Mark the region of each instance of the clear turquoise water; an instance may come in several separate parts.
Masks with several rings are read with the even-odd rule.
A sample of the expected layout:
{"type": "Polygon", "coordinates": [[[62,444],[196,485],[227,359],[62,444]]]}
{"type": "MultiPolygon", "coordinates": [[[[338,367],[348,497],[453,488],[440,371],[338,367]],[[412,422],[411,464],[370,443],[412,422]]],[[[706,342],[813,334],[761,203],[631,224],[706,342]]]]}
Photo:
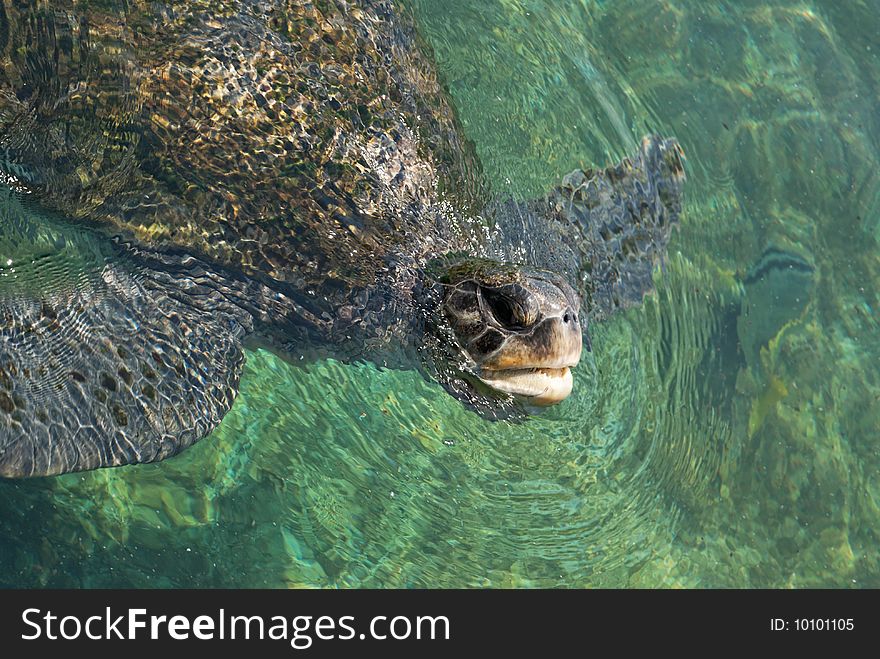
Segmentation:
{"type": "Polygon", "coordinates": [[[300,369],[262,352],[249,353],[240,398],[217,432],[178,458],[159,464],[0,484],[0,586],[735,587],[880,586],[880,333],[878,327],[880,255],[880,2],[859,0],[812,2],[657,0],[443,0],[413,0],[414,11],[495,190],[524,197],[537,195],[574,167],[617,161],[649,130],[678,136],[689,158],[685,213],[665,270],[656,274],[658,292],[643,305],[593,329],[594,355],[579,367],[571,399],[524,424],[484,422],[417,374],[324,362],[300,369]],[[814,268],[809,286],[796,277],[750,286],[747,276],[769,245],[787,251],[814,268]]]}

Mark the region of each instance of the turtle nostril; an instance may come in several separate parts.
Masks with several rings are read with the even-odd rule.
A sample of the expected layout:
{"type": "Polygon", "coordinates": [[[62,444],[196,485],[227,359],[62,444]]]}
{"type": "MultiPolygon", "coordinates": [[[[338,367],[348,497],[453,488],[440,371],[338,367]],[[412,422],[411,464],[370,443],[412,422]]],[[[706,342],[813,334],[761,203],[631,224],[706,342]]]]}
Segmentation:
{"type": "Polygon", "coordinates": [[[571,322],[573,321],[571,320],[576,320],[576,317],[570,311],[566,311],[564,314],[563,318],[563,322],[567,324],[571,322]]]}

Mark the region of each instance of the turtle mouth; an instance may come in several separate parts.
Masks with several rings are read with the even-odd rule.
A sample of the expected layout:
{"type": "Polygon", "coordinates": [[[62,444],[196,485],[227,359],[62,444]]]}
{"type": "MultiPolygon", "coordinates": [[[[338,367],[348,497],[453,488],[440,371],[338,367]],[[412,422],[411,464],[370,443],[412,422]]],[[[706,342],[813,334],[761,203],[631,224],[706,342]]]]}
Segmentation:
{"type": "Polygon", "coordinates": [[[478,378],[484,383],[494,389],[514,396],[527,403],[538,406],[550,406],[558,403],[568,397],[572,390],[573,384],[573,379],[569,366],[558,368],[548,368],[544,367],[495,370],[482,369],[478,378]]]}

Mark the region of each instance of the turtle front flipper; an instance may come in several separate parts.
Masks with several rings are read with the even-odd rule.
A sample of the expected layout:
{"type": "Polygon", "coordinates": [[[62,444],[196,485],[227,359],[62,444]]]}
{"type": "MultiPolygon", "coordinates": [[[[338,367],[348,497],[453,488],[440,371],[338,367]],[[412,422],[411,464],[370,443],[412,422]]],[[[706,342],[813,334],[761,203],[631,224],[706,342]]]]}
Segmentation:
{"type": "Polygon", "coordinates": [[[0,246],[5,252],[0,272],[0,477],[27,477],[162,460],[177,453],[201,439],[217,425],[234,400],[244,359],[241,341],[248,322],[223,298],[209,276],[196,268],[170,275],[151,270],[147,264],[125,257],[123,250],[88,240],[86,233],[34,227],[21,221],[24,210],[14,199],[1,203],[4,216],[0,246]],[[15,226],[26,227],[11,242],[7,231],[15,232],[15,226]]]}
{"type": "Polygon", "coordinates": [[[652,270],[664,257],[673,226],[677,225],[681,209],[681,191],[684,180],[683,153],[676,140],[649,136],[644,139],[635,157],[603,170],[577,170],[564,177],[562,184],[551,191],[547,198],[536,203],[538,214],[546,220],[549,216],[571,242],[580,269],[574,276],[592,318],[596,319],[641,302],[645,294],[653,288],[652,270]]]}
{"type": "Polygon", "coordinates": [[[582,285],[593,319],[639,303],[653,287],[653,267],[665,259],[667,243],[681,213],[681,191],[684,180],[683,151],[676,140],[649,136],[644,139],[636,157],[599,172],[572,172],[550,196],[550,204],[555,205],[566,221],[572,222],[580,228],[581,276],[582,285]]]}

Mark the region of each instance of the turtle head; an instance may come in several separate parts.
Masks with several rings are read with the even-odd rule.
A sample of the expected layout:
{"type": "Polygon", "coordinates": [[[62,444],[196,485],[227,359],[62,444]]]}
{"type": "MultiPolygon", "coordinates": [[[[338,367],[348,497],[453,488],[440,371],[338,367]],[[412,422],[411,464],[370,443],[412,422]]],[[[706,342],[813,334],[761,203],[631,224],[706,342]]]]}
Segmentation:
{"type": "Polygon", "coordinates": [[[464,259],[444,266],[437,278],[442,287],[440,304],[448,329],[448,338],[470,380],[476,380],[480,389],[497,397],[514,398],[528,405],[549,406],[564,400],[571,393],[573,380],[570,370],[580,359],[583,344],[580,313],[580,299],[573,289],[558,275],[533,268],[481,259],[464,259]]]}

